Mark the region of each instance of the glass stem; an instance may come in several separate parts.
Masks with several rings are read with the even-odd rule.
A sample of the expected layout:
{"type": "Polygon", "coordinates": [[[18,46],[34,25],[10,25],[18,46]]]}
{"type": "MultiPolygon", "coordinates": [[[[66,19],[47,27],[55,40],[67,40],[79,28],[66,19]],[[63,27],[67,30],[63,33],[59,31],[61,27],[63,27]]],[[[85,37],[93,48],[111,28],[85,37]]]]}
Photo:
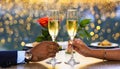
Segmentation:
{"type": "MultiPolygon", "coordinates": [[[[73,46],[72,46],[71,47],[72,50],[71,55],[72,60],[74,57],[73,46]]],[[[72,44],[73,42],[73,36],[71,39],[71,46],[72,44]]]]}
{"type": "Polygon", "coordinates": [[[55,36],[52,36],[52,41],[55,42],[55,36]]]}
{"type": "Polygon", "coordinates": [[[55,69],[56,61],[55,57],[52,57],[52,69],[55,69]]]}
{"type": "Polygon", "coordinates": [[[72,45],[72,49],[71,58],[74,58],[73,46],[72,45]]]}
{"type": "MultiPolygon", "coordinates": [[[[57,62],[56,61],[55,57],[52,57],[52,59],[54,63],[52,64],[54,68],[55,64],[53,64],[57,62]]],[[[55,42],[55,37],[52,37],[52,41],[55,42]]]]}

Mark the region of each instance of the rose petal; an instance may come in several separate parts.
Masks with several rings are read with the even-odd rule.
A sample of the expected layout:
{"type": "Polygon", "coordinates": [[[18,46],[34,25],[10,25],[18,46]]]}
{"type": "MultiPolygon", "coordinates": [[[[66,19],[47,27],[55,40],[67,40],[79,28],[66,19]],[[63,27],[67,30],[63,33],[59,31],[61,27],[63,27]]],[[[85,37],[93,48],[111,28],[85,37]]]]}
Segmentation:
{"type": "Polygon", "coordinates": [[[48,23],[48,17],[43,17],[37,20],[37,22],[43,27],[47,27],[48,23]]]}

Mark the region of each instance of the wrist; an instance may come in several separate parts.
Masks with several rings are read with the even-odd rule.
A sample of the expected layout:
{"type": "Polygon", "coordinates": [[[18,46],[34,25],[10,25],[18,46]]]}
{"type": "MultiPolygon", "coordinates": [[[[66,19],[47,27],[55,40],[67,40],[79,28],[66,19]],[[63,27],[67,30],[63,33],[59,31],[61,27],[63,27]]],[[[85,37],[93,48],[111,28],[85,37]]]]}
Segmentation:
{"type": "Polygon", "coordinates": [[[86,44],[83,49],[84,49],[84,53],[86,57],[91,57],[92,55],[91,54],[91,50],[86,44]]]}
{"type": "Polygon", "coordinates": [[[91,57],[92,55],[91,54],[91,50],[90,49],[86,49],[85,51],[84,49],[86,57],[91,57]]]}
{"type": "Polygon", "coordinates": [[[104,50],[103,51],[103,60],[106,59],[107,52],[104,50]]]}
{"type": "Polygon", "coordinates": [[[33,62],[39,61],[38,60],[38,58],[36,56],[36,51],[35,53],[33,49],[32,49],[30,50],[29,50],[32,55],[32,57],[30,61],[33,62]]]}
{"type": "Polygon", "coordinates": [[[29,50],[25,52],[25,62],[28,63],[31,61],[33,56],[31,52],[29,50]]]}

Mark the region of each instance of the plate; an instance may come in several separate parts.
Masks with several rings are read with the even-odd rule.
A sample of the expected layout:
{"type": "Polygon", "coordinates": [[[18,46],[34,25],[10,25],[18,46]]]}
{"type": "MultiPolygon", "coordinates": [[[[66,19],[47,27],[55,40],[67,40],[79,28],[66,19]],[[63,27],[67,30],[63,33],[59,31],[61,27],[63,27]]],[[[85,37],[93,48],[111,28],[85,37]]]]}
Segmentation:
{"type": "Polygon", "coordinates": [[[101,42],[93,42],[95,43],[91,43],[90,46],[94,47],[107,48],[113,48],[118,47],[120,46],[116,43],[111,43],[111,46],[101,46],[97,44],[101,42]]]}
{"type": "Polygon", "coordinates": [[[28,47],[33,47],[33,43],[26,43],[25,46],[28,47]]]}
{"type": "MultiPolygon", "coordinates": [[[[64,41],[62,42],[56,42],[63,48],[61,49],[66,49],[68,45],[68,41],[64,41]]],[[[25,46],[28,47],[34,47],[33,44],[34,43],[26,43],[25,46]]]]}

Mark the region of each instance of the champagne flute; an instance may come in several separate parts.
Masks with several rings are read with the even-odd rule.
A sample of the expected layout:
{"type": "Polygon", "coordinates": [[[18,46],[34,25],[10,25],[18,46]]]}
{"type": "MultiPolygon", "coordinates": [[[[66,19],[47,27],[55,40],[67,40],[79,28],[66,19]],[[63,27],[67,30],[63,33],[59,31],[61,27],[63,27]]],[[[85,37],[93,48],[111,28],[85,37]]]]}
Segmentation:
{"type": "MultiPolygon", "coordinates": [[[[70,43],[72,44],[72,40],[73,40],[77,32],[78,24],[78,15],[77,10],[73,9],[69,9],[67,12],[67,16],[66,25],[67,31],[71,41],[70,43]]],[[[67,62],[64,63],[71,65],[72,66],[73,66],[77,64],[79,64],[79,62],[76,62],[74,58],[73,47],[72,45],[72,51],[70,60],[67,62]]]]}
{"type": "MultiPolygon", "coordinates": [[[[52,38],[53,43],[54,42],[58,34],[59,30],[59,11],[57,10],[50,10],[49,12],[49,16],[48,27],[49,33],[52,38]]],[[[58,60],[54,59],[56,58],[54,57],[48,62],[46,63],[51,64],[52,64],[53,67],[55,67],[55,65],[61,63],[56,61],[58,60]]]]}

